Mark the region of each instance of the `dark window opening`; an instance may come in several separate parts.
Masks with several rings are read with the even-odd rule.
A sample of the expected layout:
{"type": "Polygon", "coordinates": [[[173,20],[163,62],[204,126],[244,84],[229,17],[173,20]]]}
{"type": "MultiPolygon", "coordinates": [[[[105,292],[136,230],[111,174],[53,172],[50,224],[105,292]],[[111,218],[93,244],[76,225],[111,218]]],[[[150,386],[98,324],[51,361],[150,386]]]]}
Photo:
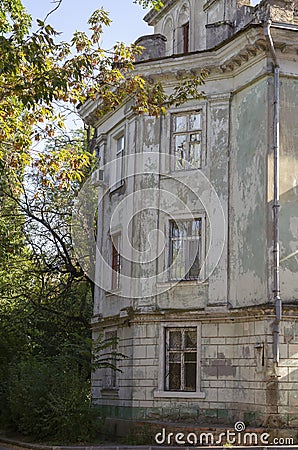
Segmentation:
{"type": "Polygon", "coordinates": [[[120,235],[117,235],[112,237],[112,289],[118,289],[120,286],[121,260],[121,256],[119,251],[120,239],[120,235]]]}
{"type": "Polygon", "coordinates": [[[166,331],[166,390],[173,391],[178,391],[195,392],[197,387],[197,328],[168,328],[166,331]]]}
{"type": "Polygon", "coordinates": [[[182,30],[183,48],[183,52],[185,53],[189,52],[189,22],[188,22],[183,25],[182,26],[182,30]]]}

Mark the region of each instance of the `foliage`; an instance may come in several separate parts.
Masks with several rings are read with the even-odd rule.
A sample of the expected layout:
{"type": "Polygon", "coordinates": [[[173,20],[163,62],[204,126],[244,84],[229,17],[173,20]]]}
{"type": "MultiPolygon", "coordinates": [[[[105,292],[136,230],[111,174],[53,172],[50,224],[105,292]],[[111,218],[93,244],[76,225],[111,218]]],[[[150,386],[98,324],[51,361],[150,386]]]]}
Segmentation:
{"type": "MultiPolygon", "coordinates": [[[[69,43],[61,41],[56,30],[46,20],[37,20],[38,30],[32,31],[32,19],[26,12],[20,0],[0,0],[0,252],[0,419],[5,419],[18,431],[40,438],[48,438],[63,441],[82,441],[92,438],[96,429],[94,420],[96,413],[90,406],[90,372],[96,367],[113,367],[113,361],[124,356],[117,353],[110,355],[111,342],[98,341],[95,349],[102,355],[92,360],[92,342],[89,324],[92,313],[92,286],[74,258],[70,238],[70,219],[75,196],[96,162],[92,149],[94,140],[82,130],[67,134],[64,127],[64,118],[57,105],[67,112],[76,110],[74,106],[96,98],[102,115],[115,108],[127,99],[133,99],[136,112],[157,116],[164,113],[171,104],[180,104],[190,97],[199,99],[205,75],[182,80],[171,95],[167,95],[161,83],[148,84],[133,66],[136,55],[142,50],[134,45],[127,46],[120,42],[109,50],[102,49],[100,42],[104,28],[110,25],[110,19],[103,9],[96,10],[89,19],[89,35],[77,31],[69,43]],[[36,146],[41,139],[47,139],[46,147],[39,150],[36,146]]],[[[162,7],[161,0],[134,0],[142,6],[162,7]]],[[[58,0],[54,9],[58,8],[62,0],[58,0]]]]}
{"type": "MultiPolygon", "coordinates": [[[[135,102],[134,107],[140,114],[144,112],[156,116],[165,113],[166,107],[178,101],[174,94],[167,96],[161,83],[148,83],[134,68],[133,64],[136,56],[142,49],[134,45],[127,46],[120,42],[116,43],[112,49],[103,49],[100,43],[104,28],[110,25],[111,21],[105,10],[99,9],[94,12],[88,21],[90,33],[76,31],[69,43],[61,41],[58,32],[45,20],[37,20],[38,30],[31,32],[32,20],[23,7],[20,0],[1,0],[0,35],[0,159],[6,171],[14,172],[32,161],[32,154],[29,150],[32,142],[61,133],[64,127],[63,114],[57,112],[57,104],[63,104],[66,110],[74,110],[74,105],[81,104],[90,99],[96,99],[99,105],[100,114],[104,114],[120,105],[128,97],[133,97],[135,102]]],[[[44,159],[37,150],[37,158],[44,171],[55,171],[57,166],[74,157],[65,147],[64,152],[54,151],[44,159]]],[[[86,155],[78,154],[75,159],[76,163],[69,166],[69,170],[64,172],[65,177],[71,181],[78,176],[78,172],[89,163],[86,155]]],[[[197,98],[201,97],[195,76],[186,82],[192,97],[197,98]]],[[[135,0],[144,7],[151,6],[158,8],[163,6],[160,0],[135,0]]],[[[186,85],[183,79],[180,84],[182,89],[186,85]]],[[[62,0],[58,0],[57,9],[62,0]]]]}
{"type": "Polygon", "coordinates": [[[88,381],[82,379],[74,369],[67,371],[65,361],[48,360],[31,359],[17,363],[12,366],[10,372],[9,394],[7,406],[11,421],[17,431],[38,439],[49,439],[61,442],[85,442],[95,437],[99,427],[98,413],[95,408],[91,407],[89,393],[90,389],[88,381]]]}
{"type": "Polygon", "coordinates": [[[160,0],[134,0],[134,3],[141,5],[144,8],[152,7],[158,10],[162,8],[164,5],[162,1],[160,0]]]}
{"type": "MultiPolygon", "coordinates": [[[[92,311],[92,287],[73,258],[69,230],[72,204],[74,196],[80,185],[79,179],[87,175],[88,167],[72,182],[65,187],[63,173],[74,162],[73,158],[57,168],[57,172],[44,174],[38,169],[38,160],[35,168],[19,174],[19,181],[15,184],[17,174],[12,175],[2,170],[1,184],[2,204],[0,212],[0,239],[1,247],[0,272],[0,346],[1,350],[0,365],[1,388],[0,393],[0,416],[14,428],[40,438],[46,436],[68,440],[67,436],[73,435],[73,439],[92,438],[94,431],[94,412],[90,408],[90,390],[89,381],[92,368],[91,360],[92,344],[89,324],[92,311]],[[80,429],[78,421],[82,423],[80,429]]],[[[65,146],[75,153],[86,152],[86,135],[81,131],[76,131],[70,136],[57,138],[56,143],[51,142],[44,152],[45,156],[52,151],[54,145],[63,152],[65,146]]]]}

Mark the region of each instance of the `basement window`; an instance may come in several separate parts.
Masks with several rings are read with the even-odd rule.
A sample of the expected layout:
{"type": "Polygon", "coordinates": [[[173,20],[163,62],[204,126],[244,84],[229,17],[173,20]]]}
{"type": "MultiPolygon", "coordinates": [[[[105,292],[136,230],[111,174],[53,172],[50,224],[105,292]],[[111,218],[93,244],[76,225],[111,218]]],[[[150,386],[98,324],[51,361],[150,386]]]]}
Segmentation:
{"type": "Polygon", "coordinates": [[[187,325],[180,322],[161,323],[160,348],[158,388],[154,393],[154,397],[165,398],[190,398],[194,399],[205,398],[205,393],[201,392],[200,387],[200,359],[201,337],[201,324],[197,322],[189,322],[187,325]]]}
{"type": "Polygon", "coordinates": [[[196,328],[168,328],[166,331],[166,377],[165,375],[166,390],[173,391],[181,391],[194,392],[196,391],[197,369],[197,332],[196,328]]]}

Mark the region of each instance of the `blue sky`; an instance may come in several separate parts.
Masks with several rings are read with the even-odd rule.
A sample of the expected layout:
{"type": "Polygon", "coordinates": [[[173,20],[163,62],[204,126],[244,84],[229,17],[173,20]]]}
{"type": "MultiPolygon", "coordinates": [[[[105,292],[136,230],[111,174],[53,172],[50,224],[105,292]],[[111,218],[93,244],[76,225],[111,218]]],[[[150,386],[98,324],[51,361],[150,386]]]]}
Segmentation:
{"type": "MultiPolygon", "coordinates": [[[[50,17],[48,21],[58,31],[62,31],[62,40],[69,40],[75,30],[87,30],[87,21],[94,10],[103,7],[106,11],[110,12],[110,17],[113,21],[110,27],[104,31],[103,37],[102,46],[108,49],[117,41],[122,41],[128,44],[133,42],[142,35],[151,33],[152,29],[142,19],[147,12],[138,5],[134,4],[132,0],[62,0],[62,4],[50,17]]],[[[47,13],[55,7],[55,3],[50,0],[23,0],[23,3],[28,12],[32,15],[33,19],[44,19],[47,13]]]]}
{"type": "MultiPolygon", "coordinates": [[[[103,34],[102,45],[103,49],[109,49],[118,41],[122,41],[128,44],[132,43],[139,37],[143,35],[152,33],[152,29],[142,20],[147,11],[132,2],[134,0],[62,0],[60,7],[49,17],[48,22],[58,31],[62,33],[61,39],[65,41],[69,41],[74,31],[88,31],[87,21],[93,11],[102,7],[111,14],[108,14],[113,21],[110,27],[106,28],[103,34]]],[[[44,19],[48,12],[55,8],[55,3],[51,0],[22,0],[23,5],[32,16],[34,25],[37,18],[44,19]]],[[[73,129],[81,126],[82,122],[76,115],[70,114],[66,122],[67,129],[73,129]]]]}

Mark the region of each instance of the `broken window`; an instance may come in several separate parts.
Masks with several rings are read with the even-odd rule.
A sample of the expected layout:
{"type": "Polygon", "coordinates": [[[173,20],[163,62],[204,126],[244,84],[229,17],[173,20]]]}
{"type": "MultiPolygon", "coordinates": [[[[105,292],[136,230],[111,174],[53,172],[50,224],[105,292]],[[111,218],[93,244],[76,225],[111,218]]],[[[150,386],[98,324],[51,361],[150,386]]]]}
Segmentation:
{"type": "Polygon", "coordinates": [[[120,237],[121,237],[120,233],[115,235],[111,236],[112,246],[112,289],[119,289],[120,287],[121,262],[120,247],[120,237]]]}
{"type": "Polygon", "coordinates": [[[175,163],[174,170],[184,170],[201,168],[202,162],[202,124],[201,111],[194,111],[189,113],[173,114],[173,153],[175,157],[175,163]]]}
{"type": "Polygon", "coordinates": [[[166,328],[166,384],[165,389],[169,391],[182,391],[195,392],[197,388],[197,327],[187,328],[166,328]]]}
{"type": "Polygon", "coordinates": [[[169,275],[171,280],[194,280],[199,279],[202,261],[202,218],[196,218],[198,219],[190,220],[170,221],[170,243],[169,266],[169,275]]]}

